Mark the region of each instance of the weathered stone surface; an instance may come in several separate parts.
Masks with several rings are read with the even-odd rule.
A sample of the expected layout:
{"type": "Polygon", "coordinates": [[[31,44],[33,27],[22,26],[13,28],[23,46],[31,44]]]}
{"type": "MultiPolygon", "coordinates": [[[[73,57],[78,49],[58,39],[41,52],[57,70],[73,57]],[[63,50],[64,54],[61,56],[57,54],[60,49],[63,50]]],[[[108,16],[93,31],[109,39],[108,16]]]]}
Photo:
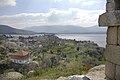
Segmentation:
{"type": "Polygon", "coordinates": [[[119,26],[120,24],[120,1],[118,0],[107,0],[106,9],[106,13],[102,14],[101,16],[100,14],[99,21],[99,25],[102,26],[119,26]]]}
{"type": "Polygon", "coordinates": [[[67,77],[58,77],[60,78],[56,79],[57,80],[67,80],[67,77]]]}
{"type": "Polygon", "coordinates": [[[2,80],[15,80],[22,79],[24,77],[21,73],[15,72],[10,72],[5,74],[4,74],[1,79],[2,80]]]}
{"type": "Polygon", "coordinates": [[[115,80],[115,65],[109,62],[106,62],[105,71],[106,76],[110,79],[115,80]]]}
{"type": "Polygon", "coordinates": [[[117,45],[117,27],[108,27],[107,34],[107,44],[111,45],[112,44],[117,45]]]}
{"type": "Polygon", "coordinates": [[[116,64],[120,65],[120,46],[111,45],[107,45],[106,47],[105,54],[106,60],[107,60],[115,64],[116,64]]]}
{"type": "Polygon", "coordinates": [[[116,80],[120,80],[120,66],[116,66],[116,77],[115,75],[116,80]]]}
{"type": "Polygon", "coordinates": [[[69,80],[91,80],[89,78],[83,75],[72,75],[74,76],[70,76],[66,79],[69,80]]]}
{"type": "Polygon", "coordinates": [[[119,26],[120,24],[120,10],[116,10],[116,11],[107,12],[99,16],[99,21],[98,21],[100,26],[119,26]]]}
{"type": "Polygon", "coordinates": [[[118,28],[118,43],[120,46],[120,25],[118,28]]]}
{"type": "Polygon", "coordinates": [[[104,71],[105,69],[105,65],[98,65],[100,66],[96,66],[90,69],[88,72],[92,72],[99,71],[104,71]]]}
{"type": "Polygon", "coordinates": [[[106,76],[106,80],[114,80],[112,79],[111,79],[107,77],[106,76]]]}
{"type": "Polygon", "coordinates": [[[88,71],[89,72],[85,75],[92,80],[106,80],[105,77],[105,65],[101,65],[94,67],[88,71]]]}
{"type": "Polygon", "coordinates": [[[115,4],[115,10],[120,10],[120,0],[114,0],[115,4]]]}
{"type": "Polygon", "coordinates": [[[116,1],[112,0],[107,0],[107,2],[115,3],[114,2],[116,1]]]}
{"type": "Polygon", "coordinates": [[[107,0],[106,11],[108,12],[116,10],[115,9],[115,4],[114,0],[107,0]]]}
{"type": "Polygon", "coordinates": [[[120,80],[120,65],[119,67],[120,63],[120,0],[107,0],[106,9],[106,13],[103,14],[99,16],[99,26],[109,26],[107,33],[107,44],[105,52],[105,56],[107,61],[105,68],[106,79],[109,80],[120,80]],[[110,26],[114,26],[115,27],[110,27],[110,26]]]}

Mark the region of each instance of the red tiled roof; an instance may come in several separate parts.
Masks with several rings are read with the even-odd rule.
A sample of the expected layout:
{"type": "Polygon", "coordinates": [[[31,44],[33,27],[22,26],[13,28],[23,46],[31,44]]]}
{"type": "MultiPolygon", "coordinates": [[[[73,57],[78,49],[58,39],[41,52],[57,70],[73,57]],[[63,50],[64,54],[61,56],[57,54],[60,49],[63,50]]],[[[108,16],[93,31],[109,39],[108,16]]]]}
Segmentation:
{"type": "Polygon", "coordinates": [[[21,50],[23,51],[18,51],[14,53],[9,53],[8,56],[14,56],[23,57],[28,55],[29,53],[26,51],[21,50]]]}

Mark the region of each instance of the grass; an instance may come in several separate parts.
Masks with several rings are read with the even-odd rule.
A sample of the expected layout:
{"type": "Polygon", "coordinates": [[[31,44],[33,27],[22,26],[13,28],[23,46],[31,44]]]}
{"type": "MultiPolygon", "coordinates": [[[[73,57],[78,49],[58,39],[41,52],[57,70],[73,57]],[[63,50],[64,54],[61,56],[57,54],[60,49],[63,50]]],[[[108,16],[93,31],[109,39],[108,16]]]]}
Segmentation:
{"type": "MultiPolygon", "coordinates": [[[[33,60],[42,62],[42,60],[44,61],[45,65],[38,66],[40,67],[34,70],[36,71],[30,76],[27,76],[27,74],[25,74],[25,78],[21,80],[41,80],[45,79],[52,80],[56,79],[62,76],[64,77],[72,75],[79,75],[87,73],[88,70],[96,65],[96,63],[100,64],[105,62],[104,57],[103,59],[103,54],[101,54],[102,52],[98,54],[93,54],[91,56],[89,52],[91,51],[92,54],[92,50],[93,51],[97,51],[96,46],[86,45],[88,46],[83,45],[86,43],[80,43],[73,41],[68,41],[70,40],[66,41],[65,40],[64,44],[60,44],[60,46],[58,43],[48,44],[45,43],[43,46],[44,46],[44,49],[39,52],[38,50],[38,52],[33,50],[33,52],[35,52],[32,56],[33,60]],[[44,58],[43,55],[40,53],[45,53],[44,56],[44,58]],[[41,58],[43,57],[43,59],[41,58]],[[54,57],[56,58],[53,58],[54,57]]],[[[37,50],[36,48],[35,50],[37,50]]]]}
{"type": "Polygon", "coordinates": [[[58,78],[62,76],[65,77],[72,75],[79,74],[77,75],[85,74],[86,73],[88,69],[84,67],[86,66],[83,66],[84,64],[80,62],[79,64],[77,61],[71,61],[68,65],[64,66],[60,65],[61,66],[50,68],[46,68],[40,69],[40,68],[35,70],[34,74],[33,75],[34,77],[26,79],[24,80],[35,80],[48,79],[52,79],[53,80],[58,78]]]}

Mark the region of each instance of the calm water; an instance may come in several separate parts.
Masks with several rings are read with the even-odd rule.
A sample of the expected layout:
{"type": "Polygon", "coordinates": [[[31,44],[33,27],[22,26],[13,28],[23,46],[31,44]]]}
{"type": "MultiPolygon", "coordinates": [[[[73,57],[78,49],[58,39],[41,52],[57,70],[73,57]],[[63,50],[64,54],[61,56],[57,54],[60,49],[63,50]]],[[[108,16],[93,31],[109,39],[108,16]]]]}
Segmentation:
{"type": "MultiPolygon", "coordinates": [[[[82,41],[86,40],[87,41],[91,40],[89,41],[94,41],[96,43],[101,47],[105,47],[106,43],[106,34],[56,34],[56,36],[60,37],[58,38],[67,39],[72,39],[73,40],[74,39],[78,41],[80,40],[82,41]]],[[[26,37],[31,36],[35,36],[44,35],[42,34],[37,34],[35,35],[11,35],[14,36],[22,36],[26,37]]]]}
{"type": "Polygon", "coordinates": [[[74,39],[78,41],[81,40],[82,41],[84,40],[89,41],[87,40],[93,41],[99,45],[101,47],[105,47],[106,43],[106,34],[57,34],[58,37],[64,39],[74,39]]]}

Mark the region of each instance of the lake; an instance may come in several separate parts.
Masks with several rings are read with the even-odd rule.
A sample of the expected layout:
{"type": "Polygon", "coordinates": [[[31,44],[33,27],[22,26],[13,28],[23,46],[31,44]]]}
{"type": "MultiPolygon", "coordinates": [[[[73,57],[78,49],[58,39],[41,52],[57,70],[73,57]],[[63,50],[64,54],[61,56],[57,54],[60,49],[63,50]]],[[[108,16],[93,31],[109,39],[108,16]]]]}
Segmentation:
{"type": "Polygon", "coordinates": [[[99,45],[101,47],[105,47],[106,43],[106,34],[57,34],[56,36],[60,37],[58,38],[67,39],[72,39],[73,40],[74,39],[78,41],[80,40],[82,41],[86,40],[87,42],[88,40],[93,41],[99,45]]]}
{"type": "MultiPolygon", "coordinates": [[[[58,38],[66,39],[70,39],[74,40],[74,39],[78,41],[81,40],[82,41],[86,41],[84,40],[88,41],[91,40],[89,41],[94,41],[96,43],[101,47],[105,47],[106,43],[106,34],[56,34],[56,36],[60,37],[58,38]]],[[[26,37],[31,36],[37,36],[41,35],[41,36],[44,34],[38,34],[34,35],[11,35],[14,36],[22,36],[26,37]]]]}

